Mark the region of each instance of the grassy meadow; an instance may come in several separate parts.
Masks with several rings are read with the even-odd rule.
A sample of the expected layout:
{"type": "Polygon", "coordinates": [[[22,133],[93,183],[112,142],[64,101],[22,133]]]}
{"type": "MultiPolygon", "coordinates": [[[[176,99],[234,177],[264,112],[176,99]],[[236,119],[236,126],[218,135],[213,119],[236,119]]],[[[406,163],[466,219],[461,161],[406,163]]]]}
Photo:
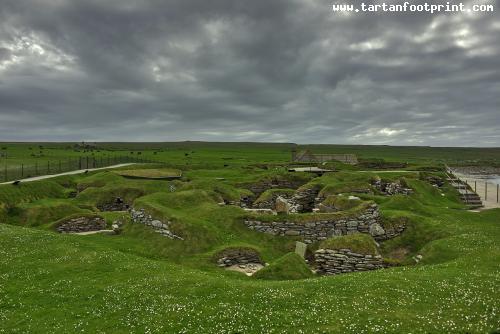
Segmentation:
{"type": "MultiPolygon", "coordinates": [[[[360,158],[410,163],[401,170],[379,173],[375,170],[359,171],[364,168],[335,164],[336,172],[317,177],[304,173],[287,173],[292,144],[190,143],[104,143],[93,149],[79,152],[70,144],[3,144],[8,154],[7,163],[12,166],[23,161],[43,161],[76,157],[80,154],[139,154],[158,163],[133,165],[112,170],[52,178],[47,180],[0,186],[0,333],[399,333],[497,333],[500,329],[500,209],[471,212],[461,203],[455,190],[448,183],[437,189],[424,176],[444,177],[442,163],[500,165],[500,149],[449,149],[348,146],[312,146],[317,152],[356,153],[360,158]],[[331,197],[348,214],[369,203],[378,203],[384,225],[405,220],[407,230],[400,236],[381,243],[378,250],[392,268],[332,276],[318,276],[309,271],[304,260],[292,253],[299,237],[280,237],[249,230],[242,221],[252,215],[236,205],[220,205],[251,195],[250,185],[272,179],[298,181],[305,187],[319,187],[321,196],[354,195],[360,198],[360,206],[331,197]],[[159,219],[171,221],[171,230],[185,240],[171,240],[142,225],[131,223],[127,212],[101,212],[96,208],[117,196],[159,219]],[[225,248],[254,248],[268,265],[252,277],[219,268],[213,257],[225,248]],[[109,227],[116,219],[125,222],[119,235],[76,235],[55,233],[55,227],[70,217],[86,216],[102,216],[109,227]],[[372,189],[371,180],[377,177],[387,180],[402,180],[414,190],[411,195],[386,196],[372,189]],[[182,179],[162,180],[130,178],[122,176],[138,174],[153,176],[182,171],[182,179]],[[33,147],[43,146],[42,156],[32,156],[33,147]],[[422,258],[418,263],[414,259],[418,254],[422,258]]],[[[363,237],[352,237],[356,249],[373,251],[374,242],[363,237]]],[[[315,213],[302,213],[292,218],[302,222],[314,218],[315,213]]],[[[309,251],[337,241],[310,244],[309,251]]],[[[261,200],[271,195],[271,191],[263,194],[261,200]]]]}

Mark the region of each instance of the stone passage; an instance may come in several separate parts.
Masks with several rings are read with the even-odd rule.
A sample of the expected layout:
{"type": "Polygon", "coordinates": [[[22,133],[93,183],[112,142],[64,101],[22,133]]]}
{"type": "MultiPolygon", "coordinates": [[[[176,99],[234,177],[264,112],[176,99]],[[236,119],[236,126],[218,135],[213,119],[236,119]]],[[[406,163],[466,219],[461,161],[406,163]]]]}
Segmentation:
{"type": "Polygon", "coordinates": [[[74,218],[60,224],[56,229],[59,233],[76,233],[93,231],[97,231],[106,229],[106,224],[105,220],[101,217],[77,217],[79,218],[74,218]]]}
{"type": "Polygon", "coordinates": [[[380,269],[385,267],[382,257],[379,255],[366,255],[353,252],[349,249],[341,249],[337,250],[325,249],[319,249],[314,254],[316,265],[316,271],[321,274],[333,275],[338,274],[361,271],[380,269]]]}
{"type": "Polygon", "coordinates": [[[171,223],[170,221],[164,222],[155,219],[150,215],[147,214],[144,209],[136,210],[131,207],[130,211],[131,221],[134,223],[142,224],[151,228],[155,230],[155,232],[160,234],[171,239],[178,239],[183,240],[183,237],[178,236],[171,232],[169,227],[171,223]]]}
{"type": "Polygon", "coordinates": [[[248,248],[228,248],[217,254],[217,265],[220,267],[229,267],[235,265],[245,265],[251,263],[262,263],[258,252],[252,249],[248,248]]]}
{"type": "MultiPolygon", "coordinates": [[[[253,220],[247,220],[244,222],[247,227],[256,231],[274,235],[287,236],[303,236],[305,244],[326,239],[333,236],[338,236],[356,233],[358,232],[371,234],[375,240],[380,241],[395,237],[404,231],[405,226],[403,223],[389,228],[385,230],[380,223],[380,216],[377,204],[371,204],[364,212],[355,217],[345,217],[322,219],[320,214],[318,214],[318,220],[313,222],[297,222],[284,220],[269,222],[253,220]]],[[[278,220],[280,216],[276,216],[278,220]]]]}

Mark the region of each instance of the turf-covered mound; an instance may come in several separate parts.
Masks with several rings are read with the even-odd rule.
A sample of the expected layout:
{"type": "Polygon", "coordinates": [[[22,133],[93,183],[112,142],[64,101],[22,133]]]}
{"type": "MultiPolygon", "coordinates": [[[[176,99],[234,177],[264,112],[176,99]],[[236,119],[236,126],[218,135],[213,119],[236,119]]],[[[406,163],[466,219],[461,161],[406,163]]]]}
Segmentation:
{"type": "Polygon", "coordinates": [[[115,173],[121,176],[129,178],[146,179],[152,179],[156,180],[165,179],[176,179],[181,177],[182,175],[181,171],[176,169],[168,169],[162,168],[164,169],[140,169],[128,170],[116,171],[115,173]]]}
{"type": "Polygon", "coordinates": [[[274,202],[278,196],[292,197],[296,190],[292,189],[269,189],[265,191],[255,200],[254,205],[259,207],[261,206],[265,206],[269,204],[274,204],[274,202]]]}
{"type": "Polygon", "coordinates": [[[348,235],[335,237],[327,239],[320,243],[319,249],[329,249],[333,250],[348,249],[355,253],[373,255],[378,255],[379,253],[376,244],[374,240],[369,234],[359,233],[356,233],[348,235]]]}
{"type": "Polygon", "coordinates": [[[267,266],[254,274],[253,277],[260,279],[275,280],[293,280],[309,278],[314,275],[305,262],[298,254],[294,253],[288,253],[283,256],[268,266],[267,266]]]}
{"type": "Polygon", "coordinates": [[[326,212],[339,211],[348,210],[357,206],[362,202],[358,199],[351,199],[347,196],[334,195],[330,195],[320,204],[320,212],[326,212]]]}

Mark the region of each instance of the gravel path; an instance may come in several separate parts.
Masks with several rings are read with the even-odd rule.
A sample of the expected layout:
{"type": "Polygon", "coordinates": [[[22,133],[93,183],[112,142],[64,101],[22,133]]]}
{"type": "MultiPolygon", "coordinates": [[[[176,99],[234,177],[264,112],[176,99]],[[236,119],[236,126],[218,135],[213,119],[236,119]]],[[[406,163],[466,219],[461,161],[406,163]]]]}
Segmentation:
{"type": "MultiPolygon", "coordinates": [[[[101,170],[117,168],[132,165],[136,163],[122,163],[124,164],[119,164],[106,167],[87,169],[77,170],[63,173],[47,175],[40,176],[23,179],[19,180],[22,182],[30,182],[35,181],[52,178],[67,175],[72,175],[84,173],[88,171],[89,172],[101,170]]],[[[16,181],[10,181],[8,182],[0,183],[0,185],[8,184],[12,184],[16,181]]]]}

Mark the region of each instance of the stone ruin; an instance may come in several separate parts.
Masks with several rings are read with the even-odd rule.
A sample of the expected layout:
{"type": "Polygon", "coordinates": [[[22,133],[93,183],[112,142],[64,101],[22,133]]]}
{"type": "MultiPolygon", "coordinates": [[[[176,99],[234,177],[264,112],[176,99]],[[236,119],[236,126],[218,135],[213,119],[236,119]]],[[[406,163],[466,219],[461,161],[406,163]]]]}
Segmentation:
{"type": "Polygon", "coordinates": [[[217,254],[217,265],[220,267],[228,267],[234,265],[253,263],[258,263],[263,264],[257,251],[247,248],[229,248],[217,254]]]}
{"type": "Polygon", "coordinates": [[[62,223],[56,227],[56,231],[60,233],[77,233],[95,231],[106,230],[106,223],[103,217],[79,217],[77,218],[70,219],[62,223]]]}
{"type": "Polygon", "coordinates": [[[273,210],[279,214],[288,214],[299,213],[312,212],[317,205],[322,199],[317,197],[320,189],[316,186],[311,188],[299,189],[292,195],[286,194],[274,194],[271,198],[266,201],[251,204],[245,203],[241,206],[244,208],[251,208],[255,210],[273,210]]]}
{"type": "Polygon", "coordinates": [[[379,210],[377,204],[372,204],[362,212],[355,216],[350,216],[346,217],[341,215],[337,217],[324,218],[318,216],[317,221],[303,222],[296,222],[286,217],[281,218],[278,214],[275,221],[260,221],[256,219],[248,219],[243,222],[249,228],[256,231],[281,236],[299,236],[303,238],[305,243],[309,244],[316,241],[321,241],[333,236],[338,236],[356,233],[365,233],[370,234],[376,241],[381,241],[393,238],[401,234],[405,228],[404,222],[388,226],[384,228],[381,223],[379,210]]]}
{"type": "Polygon", "coordinates": [[[150,215],[146,213],[144,209],[136,210],[132,207],[129,211],[132,223],[141,224],[147,226],[152,229],[157,233],[161,235],[171,239],[175,239],[184,240],[183,238],[174,234],[170,229],[171,221],[165,221],[165,222],[155,219],[150,215]]]}
{"type": "Polygon", "coordinates": [[[401,181],[392,182],[388,182],[384,181],[379,178],[372,180],[372,186],[383,194],[387,196],[391,196],[399,194],[406,195],[410,195],[413,193],[413,189],[407,187],[403,185],[402,185],[401,181]]]}
{"type": "Polygon", "coordinates": [[[111,202],[99,204],[98,203],[97,208],[101,211],[128,211],[130,207],[130,205],[126,203],[125,202],[121,197],[117,197],[111,202]]]}
{"type": "Polygon", "coordinates": [[[354,272],[381,269],[387,266],[380,255],[362,254],[353,252],[349,249],[341,249],[337,250],[327,249],[319,249],[314,254],[314,258],[316,266],[316,272],[320,274],[333,275],[354,272]]]}
{"type": "Polygon", "coordinates": [[[219,267],[231,270],[242,272],[249,276],[253,274],[257,271],[264,267],[264,263],[262,261],[258,252],[252,249],[248,248],[228,248],[217,254],[216,257],[217,257],[216,262],[219,267]]]}

